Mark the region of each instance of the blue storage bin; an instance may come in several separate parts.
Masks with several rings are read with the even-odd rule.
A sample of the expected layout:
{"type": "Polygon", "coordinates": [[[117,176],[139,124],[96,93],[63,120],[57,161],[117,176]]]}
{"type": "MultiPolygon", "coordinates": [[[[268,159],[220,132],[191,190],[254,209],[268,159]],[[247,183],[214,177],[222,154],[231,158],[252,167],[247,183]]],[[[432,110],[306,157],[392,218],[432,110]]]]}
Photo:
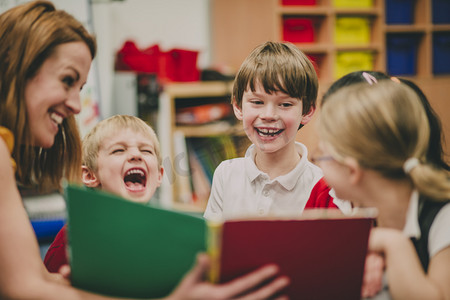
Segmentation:
{"type": "Polygon", "coordinates": [[[415,0],[385,0],[386,18],[386,24],[412,24],[414,20],[414,6],[415,0]]]}
{"type": "Polygon", "coordinates": [[[31,224],[35,232],[36,238],[37,236],[38,241],[53,241],[53,240],[57,234],[64,225],[66,221],[66,220],[61,218],[61,219],[57,218],[59,219],[53,219],[31,220],[31,224]]]}
{"type": "Polygon", "coordinates": [[[387,66],[387,70],[389,74],[394,75],[415,75],[417,66],[417,54],[418,44],[420,36],[415,34],[388,34],[386,40],[387,66]]]}
{"type": "Polygon", "coordinates": [[[433,74],[450,74],[450,32],[435,32],[433,35],[433,74]]]}
{"type": "Polygon", "coordinates": [[[432,19],[434,24],[450,24],[450,0],[433,0],[432,3],[432,19]]]}

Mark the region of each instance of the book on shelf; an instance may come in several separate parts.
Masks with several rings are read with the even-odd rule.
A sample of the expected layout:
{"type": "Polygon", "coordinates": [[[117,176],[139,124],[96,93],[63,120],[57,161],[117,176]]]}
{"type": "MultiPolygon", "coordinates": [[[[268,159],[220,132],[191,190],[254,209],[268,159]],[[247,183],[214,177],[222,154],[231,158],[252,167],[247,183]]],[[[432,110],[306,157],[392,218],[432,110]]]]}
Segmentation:
{"type": "Polygon", "coordinates": [[[198,203],[207,201],[209,197],[214,172],[217,166],[223,161],[237,156],[236,148],[232,137],[225,135],[218,135],[220,136],[196,138],[190,137],[186,139],[186,146],[189,159],[190,178],[194,202],[198,203]]]}
{"type": "Polygon", "coordinates": [[[273,263],[279,266],[281,275],[287,275],[290,279],[290,284],[284,292],[290,299],[316,299],[320,300],[337,299],[360,299],[360,295],[369,234],[373,222],[374,214],[372,210],[366,211],[350,217],[333,210],[314,209],[305,211],[300,218],[292,219],[274,219],[230,220],[210,226],[208,242],[208,251],[213,260],[213,265],[210,276],[213,282],[226,282],[245,274],[265,264],[273,263]]]}
{"type": "Polygon", "coordinates": [[[178,200],[182,203],[190,203],[194,202],[192,187],[190,176],[191,172],[189,164],[189,157],[186,144],[186,140],[185,136],[183,132],[179,130],[175,130],[173,133],[174,147],[173,145],[174,153],[174,170],[177,175],[175,183],[177,188],[177,196],[178,200]]]}
{"type": "Polygon", "coordinates": [[[216,282],[226,282],[270,263],[279,265],[281,274],[289,276],[291,283],[285,292],[292,299],[359,299],[368,238],[373,217],[365,216],[344,217],[331,211],[317,210],[306,211],[301,218],[289,219],[264,219],[230,220],[219,223],[207,222],[198,215],[185,212],[168,210],[156,206],[137,203],[98,190],[69,185],[64,189],[68,212],[68,247],[72,284],[79,288],[102,294],[121,297],[143,298],[164,297],[170,293],[194,264],[197,253],[208,251],[212,257],[211,279],[216,282]]]}
{"type": "Polygon", "coordinates": [[[227,102],[220,102],[218,103],[211,103],[180,108],[176,109],[176,120],[177,124],[194,125],[204,124],[220,120],[231,116],[232,114],[231,104],[227,102]]]}
{"type": "Polygon", "coordinates": [[[68,245],[72,284],[79,288],[102,294],[120,297],[143,298],[156,298],[168,295],[193,265],[195,261],[197,253],[205,251],[206,224],[203,218],[194,214],[177,212],[150,205],[132,202],[111,194],[98,190],[75,186],[67,186],[65,191],[68,213],[68,245]]]}
{"type": "Polygon", "coordinates": [[[207,203],[211,190],[211,183],[208,178],[206,174],[196,153],[191,150],[188,154],[189,158],[189,162],[191,174],[190,179],[191,177],[192,186],[193,200],[197,203],[207,203]]]}
{"type": "Polygon", "coordinates": [[[206,137],[204,138],[188,138],[186,141],[187,147],[189,154],[194,155],[198,160],[209,183],[212,183],[213,174],[216,166],[212,160],[212,156],[216,154],[213,153],[213,142],[215,138],[206,137]]]}
{"type": "Polygon", "coordinates": [[[210,183],[212,182],[213,175],[216,168],[222,161],[237,157],[237,153],[235,144],[232,137],[225,135],[219,135],[214,137],[192,138],[187,138],[186,140],[187,148],[189,153],[194,153],[201,165],[210,183]]]}

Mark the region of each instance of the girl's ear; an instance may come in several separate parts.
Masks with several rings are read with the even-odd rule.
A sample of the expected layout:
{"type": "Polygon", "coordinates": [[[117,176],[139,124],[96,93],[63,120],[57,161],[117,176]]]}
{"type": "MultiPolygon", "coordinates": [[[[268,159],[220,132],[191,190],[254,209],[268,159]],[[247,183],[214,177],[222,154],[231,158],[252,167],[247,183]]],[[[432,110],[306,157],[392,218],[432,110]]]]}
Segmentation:
{"type": "Polygon", "coordinates": [[[315,108],[313,107],[311,107],[310,111],[306,114],[302,116],[302,120],[300,124],[305,125],[311,120],[315,111],[315,108]]]}
{"type": "Polygon", "coordinates": [[[353,158],[347,157],[349,158],[345,158],[344,163],[348,168],[349,172],[348,177],[351,184],[354,185],[358,184],[361,180],[363,171],[357,160],[353,158]]]}
{"type": "Polygon", "coordinates": [[[233,108],[233,110],[235,115],[238,120],[242,121],[243,117],[242,113],[242,109],[241,108],[237,106],[235,99],[234,98],[232,102],[233,108]]]}
{"type": "Polygon", "coordinates": [[[390,78],[390,79],[395,82],[397,83],[401,83],[401,82],[397,77],[393,76],[390,78]]]}
{"type": "Polygon", "coordinates": [[[88,187],[99,187],[101,184],[94,172],[87,167],[83,165],[82,168],[82,180],[84,184],[88,187]]]}

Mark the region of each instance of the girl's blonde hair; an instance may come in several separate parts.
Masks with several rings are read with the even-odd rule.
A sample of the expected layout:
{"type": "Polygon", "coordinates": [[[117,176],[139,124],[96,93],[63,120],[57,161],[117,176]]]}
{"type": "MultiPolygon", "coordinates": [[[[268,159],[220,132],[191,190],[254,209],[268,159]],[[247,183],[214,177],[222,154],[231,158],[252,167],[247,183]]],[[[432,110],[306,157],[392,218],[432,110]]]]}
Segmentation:
{"type": "Polygon", "coordinates": [[[141,119],[135,116],[121,115],[115,115],[99,122],[83,139],[83,151],[82,164],[89,168],[90,170],[97,171],[97,160],[99,149],[105,138],[109,137],[118,132],[119,130],[130,129],[135,132],[140,133],[149,138],[153,143],[156,156],[160,167],[162,164],[162,159],[160,151],[160,147],[158,139],[153,129],[141,119]]]}
{"type": "Polygon", "coordinates": [[[429,123],[423,107],[416,93],[405,85],[398,84],[390,80],[383,80],[378,85],[357,84],[343,88],[332,95],[321,108],[319,116],[318,129],[319,134],[326,147],[331,151],[331,155],[338,161],[343,162],[346,157],[351,157],[357,160],[362,167],[377,171],[387,178],[398,179],[409,178],[421,194],[437,200],[445,200],[450,198],[450,187],[449,172],[442,169],[437,169],[425,159],[429,143],[429,123]],[[409,170],[405,171],[405,162],[411,158],[417,158],[420,163],[409,170]]]}

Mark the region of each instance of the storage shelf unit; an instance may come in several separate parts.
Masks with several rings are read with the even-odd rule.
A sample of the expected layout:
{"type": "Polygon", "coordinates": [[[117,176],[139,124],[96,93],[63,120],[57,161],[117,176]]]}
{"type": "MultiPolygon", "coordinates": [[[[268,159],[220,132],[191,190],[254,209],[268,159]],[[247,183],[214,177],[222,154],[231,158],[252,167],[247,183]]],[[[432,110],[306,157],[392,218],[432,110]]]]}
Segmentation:
{"type": "MultiPolygon", "coordinates": [[[[330,1],[319,1],[314,5],[283,5],[281,0],[274,1],[276,34],[273,40],[286,40],[294,43],[317,64],[317,70],[321,81],[331,81],[339,77],[349,68],[348,63],[358,66],[358,60],[346,62],[341,59],[347,53],[365,53],[362,63],[374,69],[382,69],[385,61],[383,47],[384,40],[381,31],[383,12],[380,1],[376,1],[373,6],[365,7],[346,8],[333,6],[330,1]],[[301,38],[302,28],[298,26],[293,28],[292,38],[286,38],[286,19],[311,20],[314,26],[308,30],[313,30],[314,40],[309,42],[299,42],[295,39],[301,38]],[[348,40],[343,42],[337,41],[339,34],[348,40]],[[352,37],[356,37],[355,41],[351,42],[352,37]],[[345,27],[344,21],[349,24],[345,27]],[[364,38],[362,42],[357,39],[364,38]],[[341,28],[338,24],[344,24],[341,28]]],[[[300,3],[305,1],[296,1],[300,3]]]]}
{"type": "MultiPolygon", "coordinates": [[[[386,9],[389,9],[389,2],[399,3],[403,6],[401,11],[411,12],[411,15],[400,16],[393,20],[387,19],[384,28],[387,39],[392,36],[397,37],[404,39],[405,45],[399,45],[399,50],[403,46],[405,56],[412,55],[411,63],[415,66],[413,74],[406,74],[414,77],[418,79],[425,79],[443,75],[450,75],[450,42],[448,38],[444,44],[446,54],[441,61],[438,56],[433,54],[435,49],[439,48],[438,40],[435,35],[440,33],[450,35],[450,6],[447,6],[447,17],[446,24],[433,24],[433,5],[438,5],[435,3],[443,3],[446,1],[438,0],[420,0],[412,1],[386,0],[386,9]],[[444,72],[435,72],[433,66],[437,63],[444,67],[444,72]],[[408,38],[410,39],[411,46],[407,48],[408,38]],[[439,62],[435,61],[439,58],[439,62]]],[[[388,40],[386,50],[388,57],[391,51],[396,51],[395,44],[393,49],[389,49],[389,42],[388,40]]],[[[386,67],[386,71],[391,73],[390,66],[389,61],[386,67]]],[[[404,75],[400,73],[395,75],[404,75]]]]}
{"type": "MultiPolygon", "coordinates": [[[[315,5],[283,5],[283,0],[216,0],[212,3],[213,41],[213,58],[215,62],[227,64],[236,69],[251,50],[257,45],[268,40],[284,40],[285,20],[293,18],[312,20],[311,25],[314,35],[313,41],[309,33],[306,42],[293,42],[307,54],[317,59],[320,81],[326,85],[336,79],[337,53],[345,51],[366,51],[372,55],[372,69],[390,72],[387,60],[391,49],[386,47],[387,39],[392,40],[393,34],[417,35],[417,53],[413,63],[417,66],[414,74],[405,74],[419,79],[450,74],[445,72],[433,73],[433,63],[436,58],[435,49],[441,47],[444,54],[448,49],[448,43],[446,34],[450,34],[450,5],[448,0],[369,0],[364,1],[350,0],[344,1],[334,0],[298,1],[289,1],[293,3],[315,3],[315,5]],[[370,42],[364,45],[338,44],[334,41],[337,20],[345,17],[362,18],[369,20],[370,42]],[[336,6],[336,3],[349,3],[355,5],[364,4],[368,7],[345,8],[336,6]]],[[[443,61],[444,65],[448,62],[443,61]]]]}
{"type": "MultiPolygon", "coordinates": [[[[450,13],[450,1],[446,0],[299,0],[290,0],[291,3],[308,2],[316,5],[283,5],[283,0],[214,0],[211,5],[212,16],[213,62],[220,65],[225,64],[237,70],[247,55],[258,45],[266,41],[283,41],[283,19],[295,17],[314,19],[312,26],[315,32],[315,41],[306,43],[295,43],[298,47],[317,62],[319,77],[319,99],[329,86],[337,77],[336,67],[339,53],[346,52],[366,52],[372,55],[372,69],[390,73],[388,66],[388,56],[392,54],[391,49],[387,48],[387,40],[396,35],[417,38],[417,48],[410,63],[414,68],[413,74],[396,75],[410,78],[422,88],[436,111],[440,116],[446,138],[446,152],[450,154],[450,119],[447,115],[450,110],[450,102],[446,97],[450,81],[450,13]],[[359,17],[368,18],[370,25],[370,42],[365,45],[336,45],[334,38],[336,20],[340,17],[359,17]],[[369,3],[369,7],[349,9],[335,6],[336,1],[356,4],[369,3]],[[398,16],[387,15],[385,11],[393,5],[413,5],[410,7],[395,9],[394,13],[407,14],[398,16]],[[392,24],[392,18],[411,19],[409,24],[400,23],[392,24]]],[[[312,122],[299,131],[298,138],[312,151],[317,143],[313,127],[314,117],[312,122]]],[[[410,54],[400,49],[402,58],[410,54]]],[[[404,50],[411,51],[411,47],[404,50]]]]}

